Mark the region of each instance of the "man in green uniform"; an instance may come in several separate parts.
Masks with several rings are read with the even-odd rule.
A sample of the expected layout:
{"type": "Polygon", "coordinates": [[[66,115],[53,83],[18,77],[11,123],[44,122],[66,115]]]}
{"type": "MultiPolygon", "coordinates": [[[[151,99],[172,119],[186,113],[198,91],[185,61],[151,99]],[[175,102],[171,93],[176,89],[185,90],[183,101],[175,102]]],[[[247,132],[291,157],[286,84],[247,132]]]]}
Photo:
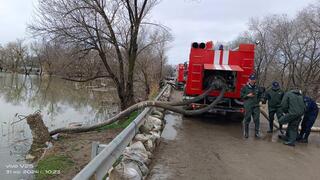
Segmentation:
{"type": "MultiPolygon", "coordinates": [[[[279,120],[282,114],[280,108],[282,106],[280,106],[284,93],[281,89],[279,83],[275,81],[273,82],[272,83],[272,88],[267,91],[265,96],[267,101],[268,101],[269,122],[269,130],[266,132],[271,133],[273,132],[273,125],[275,113],[276,115],[278,120],[279,120]]],[[[280,127],[280,132],[282,129],[282,124],[280,127]]]]}
{"type": "Polygon", "coordinates": [[[291,90],[286,93],[285,94],[282,100],[281,105],[281,110],[286,114],[279,119],[279,124],[284,124],[288,123],[287,132],[286,130],[286,135],[279,135],[279,138],[285,140],[284,144],[287,145],[291,146],[295,146],[295,142],[297,137],[299,124],[304,113],[305,109],[305,105],[302,94],[299,90],[291,90]]]}
{"type": "Polygon", "coordinates": [[[245,116],[243,121],[244,129],[244,137],[248,139],[249,130],[249,126],[251,119],[251,115],[253,118],[253,120],[255,124],[255,137],[260,137],[260,118],[259,120],[260,114],[260,110],[259,103],[261,96],[261,95],[257,86],[256,85],[256,79],[255,75],[251,75],[250,74],[248,83],[241,89],[241,97],[244,101],[245,116]]]}

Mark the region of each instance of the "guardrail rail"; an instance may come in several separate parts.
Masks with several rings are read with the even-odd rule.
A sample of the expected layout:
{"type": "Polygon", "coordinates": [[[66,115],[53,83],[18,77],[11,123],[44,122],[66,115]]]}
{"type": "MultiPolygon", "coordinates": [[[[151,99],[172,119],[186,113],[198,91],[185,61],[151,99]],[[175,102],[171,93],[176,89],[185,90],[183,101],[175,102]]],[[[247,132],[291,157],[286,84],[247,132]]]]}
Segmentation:
{"type": "MultiPolygon", "coordinates": [[[[85,180],[90,179],[94,175],[96,180],[101,180],[106,177],[108,171],[116,161],[122,154],[127,146],[138,132],[140,127],[144,122],[144,117],[151,111],[152,107],[147,107],[118,135],[108,144],[104,148],[101,152],[92,159],[72,180],[85,180]]],[[[155,99],[155,100],[159,100],[160,98],[169,87],[170,85],[166,84],[155,99]]]]}

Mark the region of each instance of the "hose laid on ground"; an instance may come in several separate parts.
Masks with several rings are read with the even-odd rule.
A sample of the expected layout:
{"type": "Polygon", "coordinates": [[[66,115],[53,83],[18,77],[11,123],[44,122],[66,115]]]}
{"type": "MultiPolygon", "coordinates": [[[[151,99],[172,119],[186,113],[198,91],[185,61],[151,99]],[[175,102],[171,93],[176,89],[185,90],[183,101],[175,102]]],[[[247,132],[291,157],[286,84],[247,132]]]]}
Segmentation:
{"type": "Polygon", "coordinates": [[[125,110],[121,112],[115,116],[103,122],[88,126],[83,127],[63,128],[56,129],[50,132],[50,136],[59,133],[74,133],[85,132],[97,129],[98,128],[112,123],[117,121],[119,119],[128,116],[131,112],[147,107],[158,107],[188,116],[197,115],[201,114],[206,112],[215,106],[223,97],[226,90],[226,85],[220,81],[216,81],[212,86],[213,86],[217,89],[221,89],[219,96],[209,105],[204,108],[199,109],[195,110],[187,110],[177,107],[170,105],[170,104],[158,101],[143,101],[131,106],[125,110]]]}
{"type": "MultiPolygon", "coordinates": [[[[260,112],[269,122],[269,118],[267,113],[261,108],[260,107],[260,112]]],[[[320,127],[312,127],[311,130],[311,132],[320,132],[320,127]]],[[[274,128],[275,126],[278,130],[279,129],[279,125],[278,122],[275,121],[274,124],[274,128]]],[[[287,129],[287,126],[285,125],[284,124],[283,129],[287,129]]],[[[300,126],[299,129],[300,130],[301,130],[300,126]]]]}

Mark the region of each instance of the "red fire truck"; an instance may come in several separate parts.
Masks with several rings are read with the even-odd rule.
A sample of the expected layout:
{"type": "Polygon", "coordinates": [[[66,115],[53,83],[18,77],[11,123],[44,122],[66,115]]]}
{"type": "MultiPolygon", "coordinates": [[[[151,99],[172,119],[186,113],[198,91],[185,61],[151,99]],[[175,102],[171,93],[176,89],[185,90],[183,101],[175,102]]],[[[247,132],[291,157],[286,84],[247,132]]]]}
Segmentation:
{"type": "Polygon", "coordinates": [[[178,64],[177,71],[177,82],[180,83],[184,83],[185,82],[184,75],[184,64],[178,64]]]}
{"type": "MultiPolygon", "coordinates": [[[[228,112],[235,112],[242,113],[244,112],[243,103],[240,98],[240,93],[241,89],[247,82],[249,75],[254,71],[254,54],[255,44],[240,44],[236,50],[224,50],[222,46],[215,51],[212,40],[206,43],[198,43],[196,42],[192,43],[191,48],[188,67],[188,71],[185,90],[185,98],[188,99],[202,94],[208,87],[214,79],[219,78],[224,80],[227,84],[228,88],[223,99],[214,109],[210,110],[210,113],[220,113],[225,114],[228,112]]],[[[209,104],[219,95],[219,91],[213,91],[206,98],[195,104],[191,104],[193,109],[209,104]]]]}
{"type": "Polygon", "coordinates": [[[177,69],[177,73],[176,84],[179,89],[183,89],[184,86],[186,81],[185,76],[186,78],[185,74],[186,70],[185,64],[178,64],[177,69]]]}

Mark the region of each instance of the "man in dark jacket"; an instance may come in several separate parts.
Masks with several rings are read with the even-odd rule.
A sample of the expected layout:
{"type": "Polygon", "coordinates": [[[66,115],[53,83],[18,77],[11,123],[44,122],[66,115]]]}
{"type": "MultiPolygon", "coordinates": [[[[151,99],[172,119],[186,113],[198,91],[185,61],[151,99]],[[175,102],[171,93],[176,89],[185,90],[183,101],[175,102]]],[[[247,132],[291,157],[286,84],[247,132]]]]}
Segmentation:
{"type": "Polygon", "coordinates": [[[249,125],[251,120],[251,115],[253,118],[253,120],[255,124],[255,137],[260,137],[260,118],[259,120],[260,114],[260,110],[259,103],[261,96],[260,92],[259,94],[259,89],[256,85],[256,79],[255,75],[250,75],[248,83],[241,89],[241,97],[244,101],[245,116],[243,121],[244,129],[244,138],[248,138],[249,129],[249,125]]]}
{"type": "MultiPolygon", "coordinates": [[[[279,120],[282,114],[280,108],[281,103],[284,93],[281,89],[279,83],[275,81],[273,82],[272,83],[272,88],[267,91],[265,96],[267,101],[268,101],[269,122],[269,130],[266,132],[271,133],[273,132],[273,126],[275,113],[276,115],[278,120],[279,120]]],[[[280,131],[282,130],[282,126],[280,126],[280,131]]]]}
{"type": "Polygon", "coordinates": [[[291,146],[295,146],[295,142],[297,137],[299,124],[301,120],[302,115],[304,114],[305,106],[302,94],[299,90],[291,90],[286,93],[285,94],[282,100],[281,105],[281,110],[286,114],[279,119],[279,123],[280,125],[289,123],[287,129],[285,137],[284,135],[279,135],[279,138],[285,140],[284,144],[287,145],[291,146]]]}
{"type": "Polygon", "coordinates": [[[306,110],[304,114],[303,120],[301,126],[301,130],[297,140],[302,143],[308,143],[308,138],[310,134],[312,126],[317,118],[319,111],[319,109],[315,101],[313,100],[309,97],[305,96],[304,99],[305,104],[306,106],[306,110]]]}

